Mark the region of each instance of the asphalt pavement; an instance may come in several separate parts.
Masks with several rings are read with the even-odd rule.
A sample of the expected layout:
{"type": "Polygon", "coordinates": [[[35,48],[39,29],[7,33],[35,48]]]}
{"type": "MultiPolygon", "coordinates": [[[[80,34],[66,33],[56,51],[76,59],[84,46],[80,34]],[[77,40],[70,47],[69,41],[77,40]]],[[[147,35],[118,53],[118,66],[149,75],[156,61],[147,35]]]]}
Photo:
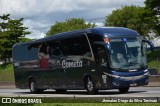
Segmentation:
{"type": "Polygon", "coordinates": [[[119,93],[119,91],[117,90],[101,90],[95,95],[88,95],[86,91],[87,90],[69,90],[66,92],[62,94],[60,94],[56,92],[54,91],[56,90],[45,90],[43,93],[39,94],[31,94],[29,89],[18,89],[14,88],[6,89],[0,89],[0,96],[3,97],[1,96],[10,97],[64,97],[68,98],[73,97],[73,98],[80,97],[160,97],[160,87],[131,87],[129,91],[128,92],[123,94],[119,93]]]}

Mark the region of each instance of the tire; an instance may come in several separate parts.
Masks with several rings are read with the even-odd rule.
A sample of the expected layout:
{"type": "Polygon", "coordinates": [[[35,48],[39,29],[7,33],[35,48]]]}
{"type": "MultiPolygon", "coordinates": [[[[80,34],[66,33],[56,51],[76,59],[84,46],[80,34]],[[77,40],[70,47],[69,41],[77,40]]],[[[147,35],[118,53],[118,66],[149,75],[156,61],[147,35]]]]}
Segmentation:
{"type": "Polygon", "coordinates": [[[95,84],[94,80],[90,77],[87,77],[85,81],[85,86],[87,90],[88,94],[95,94],[99,91],[96,89],[95,88],[95,84]]]}
{"type": "Polygon", "coordinates": [[[36,93],[42,93],[43,91],[43,89],[37,89],[37,85],[35,80],[33,79],[31,79],[29,85],[29,86],[31,93],[35,94],[36,93]]]}
{"type": "Polygon", "coordinates": [[[128,92],[129,88],[130,87],[126,87],[124,88],[120,88],[118,89],[120,93],[124,93],[128,92]]]}

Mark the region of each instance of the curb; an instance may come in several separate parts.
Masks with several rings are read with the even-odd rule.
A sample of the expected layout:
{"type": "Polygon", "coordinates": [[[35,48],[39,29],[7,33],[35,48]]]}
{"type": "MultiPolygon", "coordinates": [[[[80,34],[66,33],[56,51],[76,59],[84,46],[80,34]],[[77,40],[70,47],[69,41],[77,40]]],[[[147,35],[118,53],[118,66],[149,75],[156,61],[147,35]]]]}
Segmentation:
{"type": "Polygon", "coordinates": [[[3,81],[4,82],[0,82],[0,89],[10,89],[17,88],[15,86],[15,82],[10,82],[12,81],[8,82],[10,81],[5,82],[3,81]]]}
{"type": "Polygon", "coordinates": [[[149,84],[144,86],[145,87],[160,87],[160,82],[149,82],[149,84]]]}

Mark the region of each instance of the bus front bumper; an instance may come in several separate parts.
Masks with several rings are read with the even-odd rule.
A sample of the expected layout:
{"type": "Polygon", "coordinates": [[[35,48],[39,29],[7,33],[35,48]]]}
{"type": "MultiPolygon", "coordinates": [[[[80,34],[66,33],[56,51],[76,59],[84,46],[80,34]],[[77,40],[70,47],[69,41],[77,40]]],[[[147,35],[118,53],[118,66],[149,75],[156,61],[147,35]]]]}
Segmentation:
{"type": "Polygon", "coordinates": [[[112,80],[110,84],[114,87],[122,87],[127,86],[125,87],[134,86],[138,86],[147,85],[149,82],[149,76],[135,76],[133,77],[124,77],[116,78],[112,78],[112,80]]]}
{"type": "Polygon", "coordinates": [[[141,75],[133,76],[125,76],[111,75],[112,74],[108,75],[107,75],[110,80],[107,80],[110,82],[106,82],[108,83],[106,84],[112,88],[118,88],[125,87],[136,86],[140,86],[147,85],[149,82],[149,72],[147,72],[141,75]]]}

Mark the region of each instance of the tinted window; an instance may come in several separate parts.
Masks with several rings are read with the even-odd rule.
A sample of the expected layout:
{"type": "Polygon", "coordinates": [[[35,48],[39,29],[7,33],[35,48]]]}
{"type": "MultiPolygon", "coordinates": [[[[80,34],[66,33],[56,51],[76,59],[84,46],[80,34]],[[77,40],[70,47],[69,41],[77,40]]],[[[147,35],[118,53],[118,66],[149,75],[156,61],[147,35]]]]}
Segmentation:
{"type": "Polygon", "coordinates": [[[48,43],[50,48],[50,56],[53,57],[57,56],[61,56],[62,52],[61,54],[60,42],[56,41],[53,41],[48,43]]]}
{"type": "Polygon", "coordinates": [[[100,35],[96,34],[92,33],[94,34],[88,34],[89,40],[92,42],[99,41],[103,41],[103,39],[100,35]]]}
{"type": "Polygon", "coordinates": [[[34,60],[38,59],[38,49],[36,45],[36,47],[29,45],[19,45],[21,46],[16,46],[13,51],[13,57],[14,61],[25,61],[34,60]]]}
{"type": "Polygon", "coordinates": [[[62,45],[62,52],[64,56],[73,55],[79,56],[92,57],[90,49],[89,44],[85,35],[77,35],[77,37],[66,39],[61,41],[62,45]]]}

